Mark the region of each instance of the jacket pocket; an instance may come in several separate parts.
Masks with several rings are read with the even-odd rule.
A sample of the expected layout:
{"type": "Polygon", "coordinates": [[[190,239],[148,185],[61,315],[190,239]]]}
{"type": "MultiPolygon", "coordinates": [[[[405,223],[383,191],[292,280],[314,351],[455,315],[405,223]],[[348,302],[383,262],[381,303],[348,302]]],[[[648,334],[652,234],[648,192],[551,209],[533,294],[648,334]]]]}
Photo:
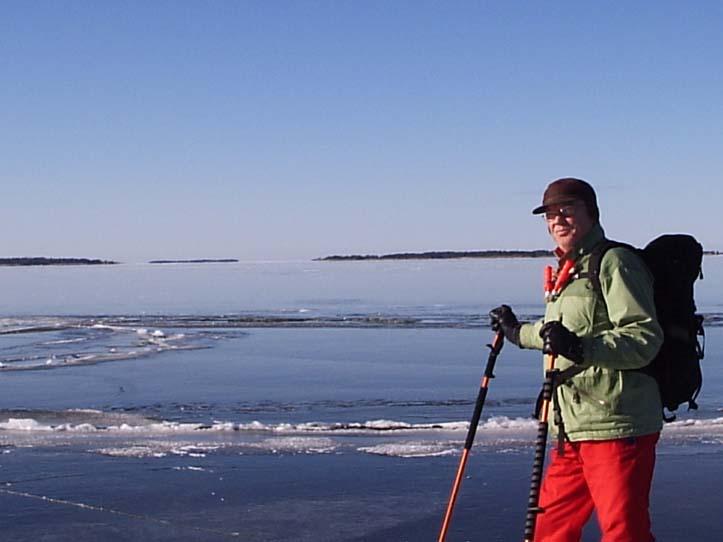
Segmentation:
{"type": "Polygon", "coordinates": [[[608,370],[592,367],[583,373],[572,378],[560,386],[560,401],[563,418],[567,431],[581,431],[590,430],[597,427],[602,423],[606,423],[617,407],[618,395],[615,391],[618,386],[616,379],[608,370]]]}

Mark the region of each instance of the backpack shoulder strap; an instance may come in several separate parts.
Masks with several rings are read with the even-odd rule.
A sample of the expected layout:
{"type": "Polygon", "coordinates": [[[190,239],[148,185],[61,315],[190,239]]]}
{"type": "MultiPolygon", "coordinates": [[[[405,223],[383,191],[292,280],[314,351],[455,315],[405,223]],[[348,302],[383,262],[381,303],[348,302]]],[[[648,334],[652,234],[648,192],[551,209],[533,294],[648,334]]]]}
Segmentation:
{"type": "Polygon", "coordinates": [[[593,249],[592,249],[587,272],[586,277],[590,280],[595,291],[602,295],[602,288],[600,280],[600,269],[603,258],[609,249],[620,247],[636,252],[639,251],[634,247],[628,244],[616,241],[606,239],[598,243],[593,249]]]}

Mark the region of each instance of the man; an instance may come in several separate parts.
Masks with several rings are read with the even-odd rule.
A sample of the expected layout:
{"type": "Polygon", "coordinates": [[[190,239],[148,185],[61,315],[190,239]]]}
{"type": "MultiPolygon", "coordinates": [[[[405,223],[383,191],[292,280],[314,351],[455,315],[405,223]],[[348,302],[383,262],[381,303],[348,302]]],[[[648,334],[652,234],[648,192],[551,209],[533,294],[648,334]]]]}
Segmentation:
{"type": "MultiPolygon", "coordinates": [[[[656,319],[651,275],[639,257],[627,248],[615,247],[606,251],[599,266],[600,294],[587,275],[592,249],[605,239],[594,190],[587,182],[565,177],[552,182],[544,192],[542,205],[533,210],[533,214],[542,214],[556,247],[555,251],[561,270],[567,260],[574,262],[574,272],[558,296],[547,302],[544,318],[535,323],[520,323],[509,306],[503,305],[491,311],[490,316],[494,327],[503,331],[506,339],[522,348],[533,348],[557,356],[556,367],[562,370],[576,365],[582,371],[555,387],[565,433],[564,449],[551,451],[551,459],[540,493],[541,512],[537,517],[535,542],[579,542],[583,528],[595,508],[603,542],[653,542],[649,514],[649,495],[655,460],[655,448],[662,425],[662,406],[655,378],[638,371],[653,359],[662,343],[663,333],[656,319]]],[[[553,432],[560,431],[550,419],[553,432]]]]}

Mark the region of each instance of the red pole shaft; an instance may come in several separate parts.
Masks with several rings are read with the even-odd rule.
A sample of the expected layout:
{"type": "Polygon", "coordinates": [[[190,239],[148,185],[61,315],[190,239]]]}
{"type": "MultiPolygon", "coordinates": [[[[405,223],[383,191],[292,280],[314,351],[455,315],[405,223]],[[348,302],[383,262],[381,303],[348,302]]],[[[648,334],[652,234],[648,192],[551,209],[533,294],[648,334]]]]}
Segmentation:
{"type": "Polygon", "coordinates": [[[488,345],[491,349],[483,377],[481,380],[480,387],[475,407],[458,468],[453,484],[448,504],[442,524],[438,540],[438,542],[445,542],[448,530],[450,525],[453,512],[469,455],[474,439],[488,389],[490,380],[493,376],[494,365],[497,357],[503,345],[504,337],[503,332],[499,331],[496,334],[492,344],[488,345]]]}
{"type": "Polygon", "coordinates": [[[459,489],[462,481],[466,465],[469,455],[469,449],[463,449],[462,455],[460,461],[445,514],[442,525],[439,537],[437,542],[445,542],[447,534],[451,521],[452,515],[457,498],[459,489]]]}

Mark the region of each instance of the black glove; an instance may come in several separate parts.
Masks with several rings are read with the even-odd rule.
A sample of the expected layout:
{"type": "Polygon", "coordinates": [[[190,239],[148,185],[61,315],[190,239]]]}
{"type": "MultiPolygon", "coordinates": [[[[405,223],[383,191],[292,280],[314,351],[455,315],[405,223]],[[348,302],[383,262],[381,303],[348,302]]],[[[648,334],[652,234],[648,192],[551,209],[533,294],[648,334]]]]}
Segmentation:
{"type": "Polygon", "coordinates": [[[490,311],[489,315],[491,322],[492,328],[495,332],[502,331],[506,339],[520,347],[519,340],[520,329],[521,325],[511,308],[507,305],[502,305],[490,311]]]}
{"type": "Polygon", "coordinates": [[[543,353],[553,355],[561,355],[577,364],[583,363],[583,346],[579,337],[568,329],[559,321],[551,321],[543,325],[539,334],[543,341],[543,353]]]}

